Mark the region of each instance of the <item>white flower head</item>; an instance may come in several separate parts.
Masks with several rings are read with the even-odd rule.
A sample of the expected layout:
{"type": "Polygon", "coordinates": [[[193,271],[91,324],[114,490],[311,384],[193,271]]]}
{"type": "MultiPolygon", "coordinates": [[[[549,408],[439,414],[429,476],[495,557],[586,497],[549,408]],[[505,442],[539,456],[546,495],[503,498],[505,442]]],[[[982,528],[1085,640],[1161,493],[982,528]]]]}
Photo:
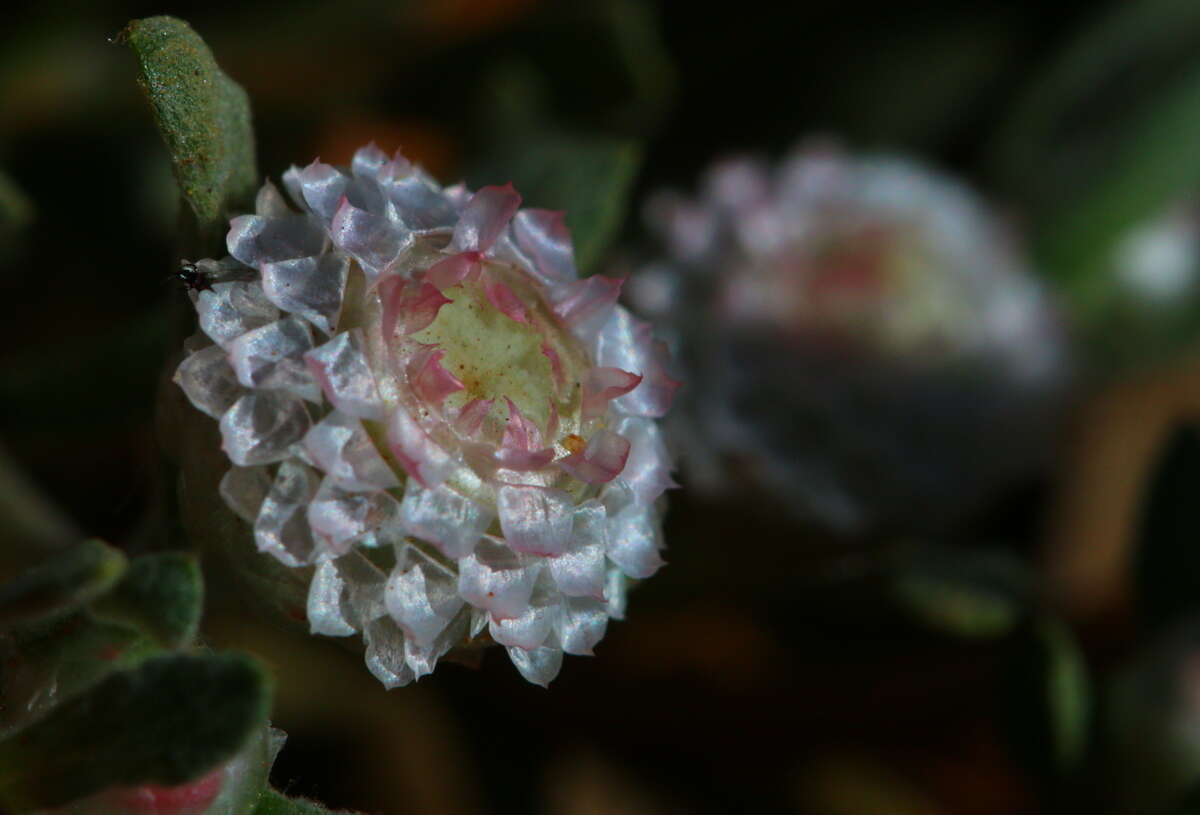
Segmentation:
{"type": "Polygon", "coordinates": [[[563,653],[590,654],[611,619],[623,616],[626,580],[651,576],[662,563],[659,497],[671,483],[669,459],[655,419],[666,413],[675,389],[665,345],[617,302],[621,280],[578,277],[562,213],[524,208],[513,187],[443,188],[405,159],[370,146],[357,151],[348,170],[319,163],[285,172],[283,182],[297,212],[269,182],[259,192],[255,214],[233,218],[227,240],[232,273],[193,293],[201,329],[215,343],[190,353],[174,376],[194,405],[219,420],[224,450],[234,465],[221,486],[230,507],[253,526],[257,548],[291,567],[314,567],[307,613],[313,633],[365,637],[367,667],[388,687],[401,685],[429,672],[449,649],[486,629],[528,680],[545,685],[558,673],[563,653]]]}

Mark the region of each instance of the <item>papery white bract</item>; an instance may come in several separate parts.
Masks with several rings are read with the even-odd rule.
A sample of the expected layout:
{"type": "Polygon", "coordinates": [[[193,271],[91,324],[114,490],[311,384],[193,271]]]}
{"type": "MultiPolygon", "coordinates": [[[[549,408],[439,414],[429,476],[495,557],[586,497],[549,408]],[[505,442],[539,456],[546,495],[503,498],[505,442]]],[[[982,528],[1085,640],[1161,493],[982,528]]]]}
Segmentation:
{"type": "Polygon", "coordinates": [[[226,502],[254,527],[258,549],[290,567],[314,567],[307,612],[314,634],[365,636],[368,668],[390,688],[430,672],[439,657],[474,633],[487,629],[526,678],[543,686],[556,676],[563,652],[590,654],[610,618],[623,616],[626,579],[647,577],[661,565],[660,496],[670,485],[671,462],[656,427],[677,388],[665,345],[616,302],[621,281],[598,277],[578,279],[563,214],[521,207],[513,187],[442,188],[399,154],[389,157],[371,145],[357,152],[349,170],[318,163],[287,171],[282,179],[293,206],[268,182],[258,196],[256,213],[233,218],[227,241],[231,264],[258,271],[257,280],[222,282],[193,295],[202,330],[213,343],[191,352],[174,376],[196,408],[219,420],[225,450],[235,466],[221,485],[226,502]]]}
{"type": "Polygon", "coordinates": [[[749,158],[720,162],[708,172],[695,199],[664,191],[650,200],[646,217],[662,243],[662,255],[633,274],[626,289],[631,302],[672,332],[686,362],[688,396],[673,422],[686,447],[691,485],[725,493],[749,485],[756,494],[772,494],[795,513],[846,532],[933,532],[1036,457],[1068,371],[1065,331],[1053,305],[1027,269],[1012,236],[968,189],[907,159],[850,156],[824,143],[800,147],[776,167],[749,158]]]}

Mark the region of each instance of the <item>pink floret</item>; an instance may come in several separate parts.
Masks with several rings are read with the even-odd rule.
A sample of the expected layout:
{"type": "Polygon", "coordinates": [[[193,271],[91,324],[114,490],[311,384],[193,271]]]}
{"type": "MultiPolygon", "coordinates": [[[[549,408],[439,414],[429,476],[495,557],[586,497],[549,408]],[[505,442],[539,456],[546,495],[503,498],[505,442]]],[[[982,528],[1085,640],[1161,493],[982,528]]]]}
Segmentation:
{"type": "Polygon", "coordinates": [[[560,466],[574,477],[591,484],[602,484],[613,480],[624,470],[630,453],[631,445],[629,440],[611,431],[602,429],[596,432],[585,449],[572,455],[560,462],[560,466]]]}
{"type": "Polygon", "coordinates": [[[510,222],[520,207],[521,198],[510,183],[503,186],[487,186],[479,189],[463,208],[450,245],[459,251],[470,251],[487,252],[510,222]]]}
{"type": "Polygon", "coordinates": [[[438,288],[427,282],[408,281],[398,276],[384,278],[379,287],[380,295],[383,306],[383,330],[385,338],[392,336],[397,329],[404,335],[413,334],[425,328],[435,320],[441,307],[453,301],[445,297],[438,288]]]}
{"type": "Polygon", "coordinates": [[[613,367],[594,367],[588,371],[582,384],[582,411],[585,419],[596,418],[605,415],[610,401],[626,394],[638,387],[643,382],[643,376],[613,367]]]}
{"type": "Polygon", "coordinates": [[[440,406],[444,399],[451,394],[465,388],[464,384],[442,366],[441,361],[445,354],[445,350],[434,346],[424,346],[411,359],[408,366],[409,380],[418,396],[429,405],[440,406]]]}

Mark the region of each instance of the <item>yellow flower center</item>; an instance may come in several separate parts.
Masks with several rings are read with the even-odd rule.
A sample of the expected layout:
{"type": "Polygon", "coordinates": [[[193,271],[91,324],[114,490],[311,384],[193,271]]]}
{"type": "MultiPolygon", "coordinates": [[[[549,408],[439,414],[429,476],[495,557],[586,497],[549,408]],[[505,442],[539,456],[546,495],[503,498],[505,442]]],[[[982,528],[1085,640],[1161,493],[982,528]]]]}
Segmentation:
{"type": "MultiPolygon", "coordinates": [[[[579,379],[587,364],[585,354],[574,338],[567,335],[533,286],[511,273],[503,277],[523,305],[529,322],[517,322],[490,303],[480,282],[468,282],[445,289],[442,295],[453,301],[442,306],[434,322],[411,337],[417,342],[435,345],[445,352],[440,364],[465,386],[446,398],[444,405],[451,414],[477,398],[494,400],[484,425],[486,434],[499,433],[508,417],[506,397],[529,419],[545,432],[550,418],[550,401],[554,401],[564,433],[574,431],[579,403],[579,379]],[[553,348],[565,377],[561,389],[556,383],[554,368],[543,347],[553,348]]],[[[496,264],[489,264],[488,274],[499,280],[504,268],[496,264]]],[[[545,444],[554,444],[554,439],[544,439],[545,444]]]]}

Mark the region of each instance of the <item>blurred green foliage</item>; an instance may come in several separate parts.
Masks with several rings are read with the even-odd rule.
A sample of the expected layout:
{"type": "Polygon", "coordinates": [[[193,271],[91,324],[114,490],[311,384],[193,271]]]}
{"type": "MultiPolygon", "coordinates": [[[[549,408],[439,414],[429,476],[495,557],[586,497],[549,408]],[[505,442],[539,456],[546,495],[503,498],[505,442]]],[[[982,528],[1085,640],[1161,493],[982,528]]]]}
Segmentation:
{"type": "Polygon", "coordinates": [[[69,613],[112,589],[126,570],[126,559],[123,553],[101,541],[93,540],[79,544],[0,586],[0,631],[21,624],[36,623],[47,617],[69,613]]]}
{"type": "Polygon", "coordinates": [[[1009,114],[995,142],[995,165],[1002,182],[1024,207],[1036,265],[1066,301],[1096,361],[1103,369],[1149,363],[1175,355],[1194,343],[1200,324],[1200,270],[1193,259],[1190,286],[1163,304],[1134,291],[1118,275],[1116,250],[1131,231],[1167,213],[1173,206],[1194,205],[1200,186],[1200,111],[1200,7],[1185,0],[1152,0],[1135,4],[1117,4],[1097,15],[1097,19],[1035,76],[1028,91],[1009,114]]]}
{"type": "Polygon", "coordinates": [[[3,244],[12,239],[13,235],[28,224],[34,216],[33,207],[27,196],[20,190],[12,179],[5,173],[0,170],[0,250],[4,249],[3,244]]]}
{"type": "Polygon", "coordinates": [[[150,783],[177,785],[191,780],[236,752],[251,734],[265,725],[269,697],[268,682],[262,668],[245,656],[174,654],[152,657],[131,670],[115,672],[85,692],[71,698],[0,745],[0,765],[7,769],[0,777],[0,798],[16,810],[61,805],[111,786],[150,783]]]}
{"type": "Polygon", "coordinates": [[[163,552],[144,555],[133,560],[119,584],[92,607],[100,618],[138,628],[150,635],[163,648],[178,648],[194,640],[198,632],[203,598],[203,586],[198,562],[193,556],[178,552],[163,552]]]}
{"type": "Polygon", "coordinates": [[[1200,649],[1196,616],[1143,640],[1136,651],[1106,678],[1104,706],[1105,746],[1117,811],[1134,815],[1146,812],[1174,812],[1200,778],[1200,725],[1195,704],[1196,665],[1200,649]]]}
{"type": "Polygon", "coordinates": [[[1027,617],[1033,602],[1031,579],[1024,566],[1007,551],[979,547],[964,549],[926,545],[904,554],[894,573],[891,590],[897,605],[922,624],[934,630],[963,637],[996,637],[1008,634],[1027,617]]]}
{"type": "Polygon", "coordinates": [[[98,541],[87,541],[62,551],[2,587],[0,601],[8,625],[0,635],[4,658],[0,682],[3,715],[0,730],[0,801],[14,812],[61,805],[111,786],[147,783],[177,784],[192,779],[238,751],[252,734],[264,726],[271,687],[260,666],[243,656],[178,652],[189,644],[202,610],[198,569],[194,560],[183,554],[153,555],[127,566],[124,555],[98,541]]]}
{"type": "Polygon", "coordinates": [[[1134,576],[1141,622],[1151,632],[1163,631],[1200,612],[1200,505],[1197,501],[1197,489],[1200,484],[1200,427],[1190,424],[1179,427],[1166,440],[1142,499],[1135,548],[1134,576]]]}
{"type": "Polygon", "coordinates": [[[635,142],[628,140],[545,133],[513,140],[509,146],[499,148],[480,169],[468,175],[481,185],[488,179],[510,179],[522,196],[525,206],[565,211],[567,224],[571,230],[577,264],[582,274],[595,271],[604,251],[610,247],[630,207],[630,193],[641,162],[641,150],[635,142]]]}
{"type": "MultiPolygon", "coordinates": [[[[108,815],[125,809],[109,788],[185,784],[226,763],[218,796],[205,815],[241,815],[262,798],[268,812],[289,812],[290,800],[267,790],[266,777],[275,750],[268,755],[265,731],[272,684],[262,665],[245,655],[212,653],[193,644],[203,605],[199,566],[192,555],[165,551],[127,561],[122,554],[98,541],[88,541],[52,555],[47,562],[0,586],[0,608],[6,621],[0,639],[0,810],[17,813],[57,806],[74,815],[108,815]]],[[[296,812],[325,812],[315,805],[297,801],[296,812]]]]}
{"type": "Polygon", "coordinates": [[[1006,727],[1015,749],[1015,755],[1044,788],[1047,800],[1061,800],[1071,792],[1068,782],[1076,782],[1094,737],[1092,686],[1086,662],[1073,633],[1062,621],[1045,614],[1023,627],[1011,641],[1005,686],[1008,705],[1006,727]]]}

